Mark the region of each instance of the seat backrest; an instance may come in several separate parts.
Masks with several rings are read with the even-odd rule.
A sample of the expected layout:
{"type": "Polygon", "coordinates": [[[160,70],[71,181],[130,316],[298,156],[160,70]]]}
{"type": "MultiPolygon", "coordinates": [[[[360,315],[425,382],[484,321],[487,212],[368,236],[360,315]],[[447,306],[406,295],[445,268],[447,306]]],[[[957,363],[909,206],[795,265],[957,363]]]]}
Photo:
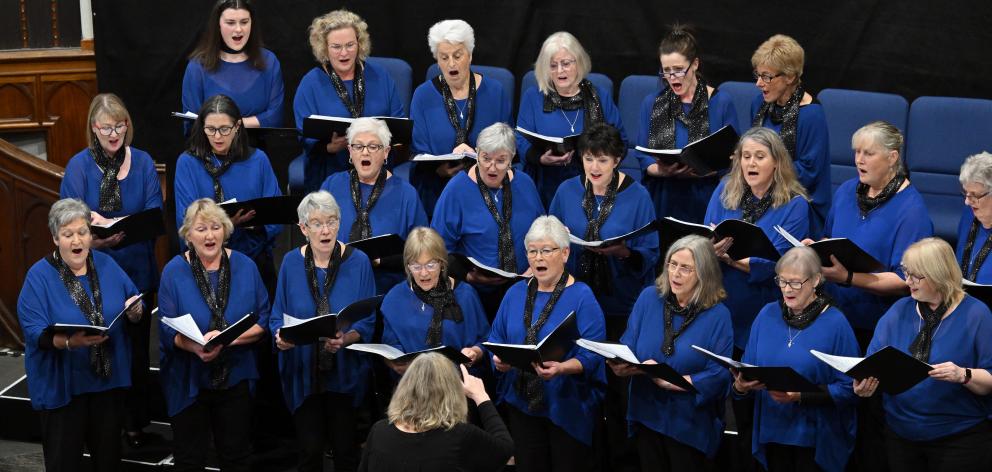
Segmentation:
{"type": "Polygon", "coordinates": [[[923,96],[913,101],[909,111],[906,162],[911,174],[911,180],[923,195],[937,235],[954,245],[956,241],[956,230],[963,206],[958,177],[960,167],[968,156],[984,151],[992,151],[992,100],[979,99],[923,96]]]}
{"type": "Polygon", "coordinates": [[[405,109],[408,114],[412,97],[412,68],[407,62],[401,59],[388,57],[375,57],[371,56],[366,59],[370,63],[376,64],[386,69],[395,83],[397,91],[404,105],[405,109]]]}
{"type": "Polygon", "coordinates": [[[751,121],[753,117],[750,112],[751,104],[759,91],[753,82],[746,82],[730,81],[721,83],[718,88],[721,92],[729,94],[737,111],[738,119],[738,128],[741,134],[745,131],[751,128],[751,121]]]}
{"type": "MultiPolygon", "coordinates": [[[[606,92],[612,101],[613,94],[613,82],[609,77],[603,74],[592,72],[587,77],[593,85],[606,92]]],[[[535,75],[533,70],[530,70],[522,77],[520,91],[521,95],[527,90],[532,87],[536,87],[536,82],[535,75]]]]}
{"type": "MultiPolygon", "coordinates": [[[[511,112],[511,121],[515,115],[516,110],[515,89],[515,78],[511,71],[501,67],[477,65],[472,65],[471,69],[475,72],[480,74],[487,79],[492,79],[501,84],[503,101],[511,112]]],[[[440,73],[440,69],[436,63],[432,63],[428,68],[425,75],[425,81],[430,81],[440,73]]]]}
{"type": "Polygon", "coordinates": [[[651,75],[632,75],[624,78],[620,86],[618,101],[618,106],[631,147],[635,145],[640,125],[639,121],[641,104],[647,96],[657,94],[660,86],[658,77],[651,75]]]}

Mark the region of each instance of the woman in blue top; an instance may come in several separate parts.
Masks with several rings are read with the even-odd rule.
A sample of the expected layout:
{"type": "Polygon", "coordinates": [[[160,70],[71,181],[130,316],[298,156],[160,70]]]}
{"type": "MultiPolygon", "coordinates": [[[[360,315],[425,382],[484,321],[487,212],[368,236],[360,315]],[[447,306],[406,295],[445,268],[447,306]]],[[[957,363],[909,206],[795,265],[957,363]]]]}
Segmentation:
{"type": "MultiPolygon", "coordinates": [[[[546,136],[562,137],[580,134],[584,128],[598,122],[606,122],[621,130],[622,141],[626,142],[620,113],[612,99],[612,91],[598,88],[586,78],[592,69],[590,57],[574,35],[561,31],[552,34],[544,42],[534,66],[536,87],[523,92],[517,116],[517,127],[546,136]]],[[[517,138],[517,149],[525,161],[524,169],[536,183],[544,208],[549,205],[560,183],[581,173],[580,168],[572,159],[574,151],[567,152],[563,155],[555,155],[553,150],[533,148],[528,140],[518,133],[517,138]]]]}
{"type": "MultiPolygon", "coordinates": [[[[545,361],[543,365],[533,364],[534,371],[523,372],[501,361],[498,356],[492,356],[493,366],[501,373],[497,389],[498,403],[505,404],[515,448],[516,468],[520,472],[592,470],[594,455],[590,454],[594,427],[599,417],[598,410],[603,399],[606,379],[603,358],[574,344],[560,361],[545,361]]],[[[595,341],[605,340],[605,330],[603,314],[590,288],[570,275],[564,266],[569,254],[568,229],[554,216],[541,216],[534,221],[524,239],[527,257],[533,277],[513,285],[504,298],[492,327],[488,341],[494,343],[537,344],[574,311],[578,337],[595,341]]]]}
{"type": "Polygon", "coordinates": [[[762,126],[770,128],[779,133],[793,161],[797,177],[809,196],[811,209],[810,234],[817,237],[823,234],[824,221],[831,207],[831,187],[828,130],[822,106],[816,103],[812,95],[806,92],[801,80],[804,62],[804,50],[794,39],[778,33],[762,43],[754,53],[751,59],[755,81],[760,92],[753,101],[751,106],[752,126],[762,126]]]}
{"type": "MultiPolygon", "coordinates": [[[[988,396],[992,389],[992,313],[986,305],[962,291],[962,274],[950,246],[938,238],[927,238],[910,246],[902,256],[903,271],[911,295],[896,302],[879,321],[868,349],[869,355],[889,345],[933,366],[928,378],[899,394],[882,396],[887,421],[886,450],[892,470],[926,471],[989,470],[992,465],[992,425],[988,418],[988,396]]],[[[854,383],[853,391],[866,398],[874,394],[879,385],[879,379],[870,377],[854,383]]]]}
{"type": "Polygon", "coordinates": [[[733,339],[728,309],[720,302],[726,295],[720,276],[720,268],[710,241],[696,234],[678,239],[667,251],[662,272],[652,287],[645,288],[638,298],[621,340],[644,363],[666,363],[684,376],[700,393],[693,395],[664,380],[646,376],[637,368],[621,362],[607,361],[616,376],[631,376],[627,420],[640,458],[641,470],[702,470],[706,468],[706,457],[714,457],[724,431],[723,412],[731,376],[718,364],[692,349],[693,344],[728,358],[732,353],[733,339]]]}
{"type": "Polygon", "coordinates": [[[243,254],[226,248],[224,243],[232,233],[233,224],[224,211],[209,198],[202,198],[188,206],[179,233],[189,249],[173,258],[164,268],[159,296],[159,316],[169,318],[190,315],[206,341],[250,313],[257,315],[257,322],[230,344],[206,352],[202,345],[160,322],[161,378],[168,414],[173,429],[175,470],[203,470],[206,464],[208,438],[212,435],[222,470],[248,471],[249,467],[252,400],[255,383],[259,377],[256,360],[252,346],[265,335],[269,314],[269,298],[254,262],[243,254]]]}
{"type": "MultiPolygon", "coordinates": [[[[332,175],[323,182],[321,189],[330,193],[341,206],[340,224],[344,231],[340,239],[347,243],[385,234],[395,234],[403,238],[416,226],[427,226],[427,217],[414,189],[409,183],[393,175],[385,166],[390,149],[391,132],[383,121],[371,118],[359,118],[348,127],[347,136],[352,169],[332,175]]],[[[397,255],[371,261],[376,273],[376,286],[382,294],[402,279],[402,255],[397,255]]]]}
{"type": "MultiPolygon", "coordinates": [[[[796,178],[790,157],[777,133],[766,128],[752,128],[742,135],[735,151],[731,169],[711,197],[704,221],[712,226],[728,219],[739,219],[760,227],[779,252],[783,253],[793,246],[773,228],[779,225],[797,238],[804,238],[809,233],[809,209],[806,192],[796,178]]],[[[757,256],[734,261],[727,253],[733,242],[730,237],[715,243],[716,254],[723,264],[723,283],[729,295],[724,302],[731,313],[734,328],[735,354],[739,354],[747,342],[751,323],[760,309],[776,298],[778,293],[773,282],[774,262],[757,256]]]]}
{"type": "MultiPolygon", "coordinates": [[[[263,151],[249,147],[240,111],[229,97],[218,95],[207,100],[194,123],[195,132],[190,135],[188,149],[177,159],[174,189],[175,193],[177,226],[181,226],[188,206],[198,198],[211,198],[218,204],[233,198],[243,202],[251,199],[281,195],[275,175],[268,158],[263,151]]],[[[236,227],[230,237],[229,247],[251,258],[255,263],[270,293],[275,289],[275,273],[271,250],[275,238],[282,230],[282,225],[249,226],[255,211],[240,211],[230,218],[236,227]]]]}
{"type": "MultiPolygon", "coordinates": [[[[655,94],[645,97],[640,109],[637,145],[653,149],[679,149],[714,132],[727,125],[737,128],[735,107],[731,98],[708,85],[699,72],[700,64],[696,39],[686,26],[675,25],[659,46],[660,75],[667,87],[655,94]]],[[[642,181],[652,196],[658,219],[670,216],[684,221],[701,222],[708,201],[719,181],[719,175],[700,176],[682,163],[668,165],[657,161],[647,153],[638,153],[637,157],[644,172],[642,181]]]]}
{"type": "MultiPolygon", "coordinates": [[[[39,412],[45,468],[49,470],[81,470],[84,443],[91,456],[92,467],[98,470],[116,470],[120,462],[120,434],[124,410],[124,390],[131,385],[131,344],[121,320],[103,335],[87,335],[85,331],[55,332],[50,327],[56,323],[107,326],[116,320],[111,318],[136,298],[139,291],[109,255],[91,251],[90,210],[85,203],[75,199],[62,199],[53,204],[48,214],[48,225],[57,249],[29,268],[18,298],[17,313],[25,344],[25,368],[32,407],[39,412]]],[[[142,315],[140,303],[125,314],[130,323],[137,323],[142,315]]]]}
{"type": "MultiPolygon", "coordinates": [[[[67,165],[60,189],[60,198],[78,198],[93,209],[91,224],[108,224],[111,219],[130,215],[149,209],[162,207],[161,189],[154,162],[146,152],[130,146],[134,133],[130,115],[122,100],[114,94],[98,94],[91,102],[88,119],[92,130],[87,135],[89,147],[73,157],[67,165]]],[[[131,370],[132,387],[128,392],[128,411],[124,421],[130,444],[136,447],[141,445],[142,439],[141,431],[149,422],[146,402],[148,381],[149,355],[150,308],[146,308],[139,324],[128,326],[130,339],[133,344],[131,370]]],[[[151,307],[152,294],[158,290],[158,271],[154,251],[154,240],[140,241],[124,247],[118,246],[125,235],[121,232],[104,239],[93,238],[91,247],[107,254],[122,268],[140,292],[145,293],[149,301],[144,307],[151,307]]]]}
{"type": "Polygon", "coordinates": [[[205,30],[196,49],[192,53],[184,75],[182,87],[182,106],[185,111],[197,112],[208,98],[217,95],[225,95],[232,98],[245,117],[243,123],[245,127],[279,127],[283,122],[282,109],[284,97],[284,89],[280,63],[272,52],[262,47],[261,30],[251,0],[218,0],[211,11],[205,30]]]}
{"type": "MultiPolygon", "coordinates": [[[[302,78],[296,92],[293,105],[296,127],[302,131],[305,118],[311,115],[319,115],[349,118],[375,116],[406,117],[405,106],[398,95],[395,84],[385,68],[366,62],[372,48],[367,23],[359,16],[347,10],[339,9],[314,18],[309,28],[309,41],[314,58],[319,63],[302,78]]],[[[305,166],[304,182],[306,191],[315,191],[329,175],[348,169],[347,137],[334,134],[323,139],[303,138],[305,166]]]]}
{"type": "Polygon", "coordinates": [[[281,338],[279,332],[285,322],[284,314],[301,319],[337,312],[353,302],[374,296],[376,292],[371,265],[364,253],[338,241],[341,218],[340,208],[332,196],[323,190],[306,195],[298,207],[299,227],[308,244],[288,252],[283,260],[269,328],[274,334],[275,344],[279,351],[279,366],[284,396],[288,407],[293,414],[300,454],[298,468],[304,471],[321,471],[325,445],[330,442],[334,457],[334,470],[353,471],[359,465],[356,432],[357,409],[364,398],[369,365],[362,355],[341,348],[362,339],[371,339],[375,318],[367,317],[322,343],[295,345],[281,338]]]}
{"type": "Polygon", "coordinates": [[[764,366],[788,366],[821,388],[820,392],[794,392],[768,391],[760,381],[748,381],[737,372],[733,387],[735,396],[755,395],[754,422],[751,439],[751,452],[769,472],[788,471],[843,471],[853,449],[856,429],[855,408],[857,397],[851,391],[851,379],[810,354],[810,349],[832,355],[856,357],[859,351],[854,334],[842,313],[821,293],[823,278],[818,254],[809,247],[792,248],[777,262],[775,280],[782,293],[782,301],[767,304],[755,319],[742,361],[749,364],[764,366]]]}
{"type": "Polygon", "coordinates": [[[985,152],[969,156],[960,169],[959,179],[965,204],[959,224],[956,254],[964,277],[970,281],[982,284],[992,284],[992,264],[985,264],[987,258],[992,249],[992,198],[986,198],[992,190],[992,154],[985,152]]]}
{"type": "MultiPolygon", "coordinates": [[[[444,20],[433,25],[428,32],[428,45],[441,73],[416,88],[410,107],[410,116],[414,122],[412,154],[441,155],[451,153],[475,153],[475,144],[480,131],[497,122],[509,123],[511,111],[503,99],[503,89],[498,81],[485,78],[470,69],[475,43],[474,31],[468,23],[462,20],[444,20]]],[[[431,218],[436,201],[450,178],[465,167],[463,160],[446,164],[426,163],[413,163],[410,178],[431,218]]]]}

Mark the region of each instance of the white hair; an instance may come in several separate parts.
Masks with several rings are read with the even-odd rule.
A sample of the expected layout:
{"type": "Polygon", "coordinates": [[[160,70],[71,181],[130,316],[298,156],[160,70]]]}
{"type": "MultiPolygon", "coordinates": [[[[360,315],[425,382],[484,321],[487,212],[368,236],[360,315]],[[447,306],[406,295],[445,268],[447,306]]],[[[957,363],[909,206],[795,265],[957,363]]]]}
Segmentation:
{"type": "Polygon", "coordinates": [[[385,122],[379,119],[367,117],[362,117],[354,120],[347,130],[347,140],[350,145],[356,136],[363,133],[371,133],[376,135],[384,146],[390,146],[391,133],[385,122]]]}
{"type": "Polygon", "coordinates": [[[525,245],[542,240],[552,240],[559,248],[565,248],[569,247],[569,232],[566,226],[556,217],[552,215],[544,215],[536,218],[533,222],[525,236],[524,241],[525,245]]]}
{"type": "Polygon", "coordinates": [[[432,56],[436,55],[438,46],[441,42],[446,42],[454,44],[463,44],[468,52],[472,54],[475,44],[474,29],[464,20],[456,19],[454,20],[444,20],[436,23],[429,29],[428,36],[428,43],[432,56]]]}
{"type": "Polygon", "coordinates": [[[323,213],[333,217],[340,218],[340,208],[333,196],[325,190],[320,190],[310,193],[305,196],[297,207],[298,218],[300,224],[306,223],[311,215],[315,212],[323,213]]]}
{"type": "Polygon", "coordinates": [[[476,151],[479,153],[493,153],[501,151],[508,151],[511,157],[516,154],[516,144],[514,131],[506,123],[498,122],[487,127],[480,132],[476,141],[476,151]]]}

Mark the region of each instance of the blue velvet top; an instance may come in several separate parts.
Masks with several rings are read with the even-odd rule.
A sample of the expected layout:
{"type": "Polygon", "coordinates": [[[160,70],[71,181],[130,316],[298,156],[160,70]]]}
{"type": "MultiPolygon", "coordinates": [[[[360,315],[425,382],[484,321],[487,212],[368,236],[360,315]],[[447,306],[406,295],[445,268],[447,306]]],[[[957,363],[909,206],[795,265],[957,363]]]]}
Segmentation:
{"type": "MultiPolygon", "coordinates": [[[[153,160],[146,152],[132,147],[130,169],[126,177],[118,181],[120,187],[122,211],[100,213],[104,218],[113,218],[130,215],[149,209],[162,207],[162,198],[160,185],[153,160]]],[[[99,212],[99,187],[104,174],[96,163],[89,150],[85,149],[74,156],[67,165],[60,189],[60,198],[76,198],[82,200],[94,211],[99,212]]],[[[133,244],[120,248],[104,248],[96,250],[111,256],[114,260],[128,275],[141,292],[158,290],[158,272],[154,252],[154,239],[133,244]]]]}
{"type": "MultiPolygon", "coordinates": [[[[197,355],[177,347],[174,342],[178,332],[161,322],[159,327],[161,379],[168,415],[173,417],[195,402],[201,390],[210,390],[211,366],[201,361],[197,355]]],[[[183,253],[174,257],[164,268],[159,294],[159,316],[171,318],[190,314],[202,333],[208,333],[212,314],[195,282],[191,268],[183,253]]],[[[245,255],[232,250],[229,256],[231,276],[230,291],[224,317],[230,323],[236,322],[251,311],[258,315],[257,325],[267,330],[269,319],[269,302],[267,292],[254,262],[245,255]]],[[[255,354],[251,345],[224,346],[221,356],[212,362],[217,362],[224,357],[229,364],[230,371],[225,388],[230,388],[245,380],[252,389],[259,376],[255,354]]],[[[219,271],[208,272],[210,286],[216,291],[219,271]]]]}
{"type": "MultiPolygon", "coordinates": [[[[583,372],[575,375],[559,375],[548,381],[544,381],[544,408],[537,411],[529,410],[526,398],[516,391],[516,383],[518,372],[515,368],[499,376],[496,396],[498,403],[507,403],[525,414],[547,418],[577,440],[587,445],[591,445],[599,407],[605,395],[606,378],[604,361],[601,356],[574,345],[570,352],[563,357],[562,361],[575,358],[582,364],[583,372]]],[[[580,281],[565,288],[547,320],[537,334],[539,340],[548,335],[570,312],[575,311],[576,324],[580,338],[598,341],[605,340],[605,325],[604,316],[590,288],[580,281]]],[[[527,280],[515,283],[507,292],[494,319],[488,342],[523,344],[526,338],[526,328],[522,322],[527,289],[527,280]]],[[[536,296],[532,322],[536,322],[551,293],[539,291],[536,296]]]]}
{"type": "MultiPolygon", "coordinates": [[[[268,157],[261,149],[255,149],[251,156],[242,161],[232,164],[226,172],[219,177],[225,200],[235,198],[241,202],[263,197],[280,196],[282,195],[268,157]]],[[[176,228],[180,227],[185,216],[186,208],[198,198],[214,198],[213,181],[200,160],[185,152],[178,157],[174,185],[176,212],[176,228]]],[[[272,245],[276,236],[283,230],[282,225],[266,225],[263,230],[251,230],[240,227],[236,228],[228,241],[227,246],[254,258],[272,245]]],[[[185,248],[185,241],[180,241],[181,247],[185,248]]],[[[215,165],[219,165],[219,161],[215,160],[215,165]]]]}
{"type": "Polygon", "coordinates": [[[800,330],[787,326],[778,301],[765,305],[756,318],[742,359],[745,363],[762,366],[789,366],[815,384],[826,387],[833,404],[812,406],[795,403],[782,404],[775,402],[765,390],[755,392],[754,423],[752,442],[752,454],[766,467],[765,447],[769,443],[774,443],[815,449],[815,462],[826,471],[842,471],[853,448],[857,424],[855,408],[858,399],[853,392],[851,379],[810,354],[811,349],[828,354],[853,357],[858,356],[859,348],[854,333],[841,312],[832,306],[820,314],[809,326],[800,330]]]}
{"type": "Polygon", "coordinates": [[[210,97],[220,94],[226,95],[234,101],[244,117],[256,116],[262,127],[279,127],[283,124],[282,108],[284,97],[284,89],[280,63],[272,52],[264,48],[260,50],[266,66],[263,70],[255,69],[249,60],[235,63],[218,60],[217,70],[210,72],[206,71],[198,60],[189,60],[184,76],[182,87],[182,110],[198,113],[204,102],[210,97]]]}
{"type": "MultiPolygon", "coordinates": [[[[625,242],[629,249],[638,254],[622,260],[615,257],[608,257],[609,273],[609,293],[597,293],[597,299],[607,315],[628,315],[642,288],[653,284],[654,269],[659,257],[657,232],[653,232],[625,242]]],[[[600,240],[622,235],[639,228],[655,219],[654,209],[647,191],[639,183],[631,181],[628,187],[624,185],[629,177],[624,176],[623,190],[618,191],[613,209],[600,229],[600,240]]],[[[562,183],[552,201],[549,213],[559,218],[571,233],[579,237],[584,236],[589,223],[582,207],[584,191],[583,176],[576,176],[562,183]]],[[[581,245],[572,244],[567,266],[570,273],[578,276],[579,258],[584,249],[581,245]]],[[[597,201],[600,205],[606,196],[596,196],[597,201]]],[[[598,208],[594,213],[595,217],[599,214],[598,208]]]]}
{"type": "MultiPolygon", "coordinates": [[[[24,364],[32,408],[36,410],[51,410],[68,405],[74,396],[131,386],[131,342],[124,329],[127,319],[120,320],[108,333],[109,339],[102,344],[109,349],[111,376],[104,380],[94,373],[90,364],[90,352],[88,348],[78,348],[70,350],[41,348],[39,342],[48,327],[56,323],[87,325],[91,324],[72,299],[55,268],[43,258],[28,270],[17,301],[17,316],[24,336],[25,350],[24,364]]],[[[93,257],[103,302],[104,327],[113,321],[112,317],[125,307],[125,301],[139,292],[125,273],[108,255],[93,250],[93,257]]],[[[92,300],[92,289],[87,275],[77,277],[92,300]]]]}
{"type": "MultiPolygon", "coordinates": [[[[727,357],[732,356],[733,336],[729,312],[722,302],[700,312],[690,326],[674,340],[675,351],[670,357],[661,351],[665,335],[664,318],[664,300],[652,285],[643,289],[638,297],[620,342],[628,346],[641,362],[652,359],[669,365],[681,374],[689,376],[698,394],[676,392],[663,389],[654,384],[648,375],[631,376],[627,414],[627,421],[631,427],[638,424],[699,450],[711,457],[716,453],[723,435],[725,402],[732,379],[729,371],[691,347],[695,345],[727,357]]],[[[673,319],[673,329],[679,330],[685,321],[684,316],[676,314],[673,319]]]]}
{"type": "MultiPolygon", "coordinates": [[[[434,310],[430,305],[423,302],[416,295],[408,282],[402,281],[391,288],[384,299],[381,311],[384,318],[382,342],[407,353],[427,349],[426,336],[434,310]]],[[[479,345],[487,337],[490,327],[480,300],[474,288],[468,283],[458,283],[454,290],[454,297],[463,314],[463,319],[460,323],[449,319],[442,319],[442,335],[441,344],[458,349],[479,345]]]]}
{"type": "MultiPolygon", "coordinates": [[[[897,395],[884,394],[883,403],[888,427],[901,438],[910,441],[933,441],[968,429],[986,420],[989,413],[990,399],[972,393],[963,385],[928,378],[908,390],[897,395]]],[[[967,294],[957,307],[940,322],[933,337],[928,363],[934,365],[945,362],[952,362],[960,367],[992,371],[992,314],[986,305],[967,294]]],[[[919,333],[922,320],[917,310],[916,301],[910,297],[897,300],[878,322],[874,336],[867,350],[869,355],[889,345],[908,353],[910,345],[919,333]]]]}
{"type": "MultiPolygon", "coordinates": [[[[311,295],[307,279],[302,248],[295,248],[287,253],[280,268],[272,315],[269,321],[269,330],[274,334],[284,325],[284,313],[302,320],[315,316],[316,306],[311,295]]],[[[342,262],[329,296],[330,310],[335,313],[352,303],[375,295],[376,289],[371,266],[367,256],[361,250],[353,250],[350,256],[342,262]]],[[[316,393],[311,381],[313,351],[318,344],[300,345],[278,353],[280,376],[285,400],[290,411],[295,411],[309,395],[316,393]]],[[[366,382],[369,364],[365,357],[356,352],[341,348],[335,355],[334,368],[328,373],[323,375],[323,390],[352,395],[353,405],[357,407],[362,401],[367,387],[366,382]]],[[[360,335],[363,342],[369,342],[373,333],[375,317],[369,316],[349,328],[360,335]]],[[[318,286],[322,287],[326,276],[326,269],[317,269],[318,286]]]]}
{"type": "MultiPolygon", "coordinates": [[[[773,280],[775,275],[774,268],[776,261],[755,257],[750,257],[750,273],[746,273],[722,263],[723,283],[728,295],[724,303],[730,311],[733,321],[735,346],[742,349],[747,342],[752,321],[764,305],[778,298],[780,293],[773,280]]],[[[802,196],[796,196],[786,204],[778,208],[770,207],[761,218],[754,223],[762,229],[779,252],[783,254],[793,247],[773,227],[777,225],[782,226],[792,235],[801,240],[809,236],[810,214],[808,202],[802,196]]],[[[725,179],[718,186],[711,197],[704,220],[705,224],[717,224],[728,219],[741,219],[743,215],[742,209],[731,210],[724,207],[720,198],[726,183],[725,179]]]]}
{"type": "MultiPolygon", "coordinates": [[[[925,212],[926,207],[923,198],[914,186],[910,185],[894,195],[891,199],[862,218],[857,205],[856,190],[858,179],[854,178],[840,185],[834,197],[834,202],[825,227],[825,235],[836,238],[846,236],[885,266],[885,271],[897,273],[902,278],[900,266],[903,253],[909,245],[919,240],[933,235],[933,224],[925,212]]],[[[837,306],[847,317],[852,327],[858,329],[873,330],[877,321],[889,308],[896,298],[878,296],[856,287],[845,288],[835,284],[828,284],[827,287],[837,306]]]]}
{"type": "MultiPolygon", "coordinates": [[[[971,227],[974,217],[973,210],[967,205],[963,207],[957,233],[956,259],[960,263],[971,227]]],[[[979,224],[978,229],[971,252],[968,255],[968,272],[970,273],[975,262],[975,259],[985,242],[989,237],[992,231],[979,224]]],[[[992,284],[992,261],[986,259],[985,263],[979,268],[975,282],[982,284],[992,284]]],[[[968,274],[963,274],[967,278],[968,274]]]]}

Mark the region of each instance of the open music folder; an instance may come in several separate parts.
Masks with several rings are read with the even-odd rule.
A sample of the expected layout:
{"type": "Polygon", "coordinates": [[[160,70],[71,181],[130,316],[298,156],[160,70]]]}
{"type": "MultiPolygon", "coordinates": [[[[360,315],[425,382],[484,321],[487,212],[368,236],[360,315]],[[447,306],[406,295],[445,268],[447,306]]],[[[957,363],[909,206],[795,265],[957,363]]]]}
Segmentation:
{"type": "Polygon", "coordinates": [[[568,238],[572,244],[588,247],[600,248],[622,243],[629,240],[635,239],[641,236],[657,231],[657,222],[654,220],[639,228],[625,234],[603,240],[593,241],[586,241],[570,233],[568,238]]]}
{"type": "Polygon", "coordinates": [[[532,147],[543,150],[541,153],[550,149],[553,154],[560,156],[576,149],[579,134],[575,134],[563,137],[546,136],[520,127],[519,126],[514,129],[530,142],[532,147]]]}
{"type": "MultiPolygon", "coordinates": [[[[875,258],[869,254],[848,238],[827,238],[810,244],[809,247],[815,250],[819,256],[823,266],[833,266],[829,256],[833,255],[848,271],[867,273],[885,271],[885,266],[875,258]]],[[[802,247],[803,243],[780,226],[777,225],[773,228],[795,247],[802,247]]]]}
{"type": "Polygon", "coordinates": [[[757,380],[764,384],[767,390],[771,391],[794,392],[823,392],[822,388],[816,385],[790,367],[784,366],[757,366],[736,361],[730,358],[713,353],[696,345],[690,346],[710,358],[722,366],[740,371],[744,378],[750,381],[757,380]]]}
{"type": "Polygon", "coordinates": [[[531,363],[537,363],[541,365],[546,361],[559,361],[568,353],[578,336],[578,332],[575,317],[574,311],[566,316],[552,331],[535,345],[531,344],[512,344],[485,342],[481,343],[498,357],[501,361],[521,370],[535,372],[531,363]]]}
{"type": "Polygon", "coordinates": [[[466,364],[471,362],[469,358],[463,354],[456,348],[448,346],[440,346],[407,353],[388,344],[366,343],[355,343],[345,347],[347,349],[374,354],[394,362],[403,363],[411,362],[414,358],[422,354],[432,352],[436,352],[443,355],[457,364],[466,364]]]}
{"type": "Polygon", "coordinates": [[[204,337],[204,333],[200,331],[194,319],[188,314],[172,318],[164,317],[160,318],[163,323],[202,346],[204,351],[208,352],[219,346],[226,346],[235,340],[242,334],[256,324],[258,320],[258,314],[251,312],[245,315],[236,322],[231,324],[216,336],[208,341],[204,337]]]}
{"type": "Polygon", "coordinates": [[[246,212],[254,210],[256,215],[250,220],[245,222],[239,226],[252,226],[282,224],[298,224],[297,208],[304,195],[286,195],[280,196],[263,197],[240,202],[234,199],[223,202],[219,205],[230,216],[234,216],[240,209],[246,212]]]}
{"type": "Polygon", "coordinates": [[[726,237],[733,237],[733,243],[727,253],[733,260],[739,260],[749,257],[758,257],[773,261],[778,260],[780,256],[779,252],[763,230],[757,226],[739,219],[731,219],[725,220],[712,228],[707,225],[688,222],[671,217],[666,217],[657,221],[659,229],[660,241],[660,249],[663,253],[677,240],[687,235],[694,234],[714,239],[718,241],[726,237]]]}
{"type": "Polygon", "coordinates": [[[105,318],[105,326],[85,325],[80,324],[58,323],[49,326],[48,329],[56,333],[62,333],[71,334],[78,331],[83,331],[88,335],[100,335],[107,336],[109,332],[124,314],[133,307],[141,302],[145,294],[140,292],[137,299],[128,304],[112,318],[108,324],[105,318]]]}
{"type": "Polygon", "coordinates": [[[95,237],[102,239],[110,237],[123,231],[124,237],[114,248],[122,248],[138,242],[154,239],[166,233],[163,217],[162,208],[156,207],[125,216],[111,219],[109,224],[94,224],[90,226],[95,237]]]}
{"type": "Polygon", "coordinates": [[[887,346],[867,357],[851,357],[826,354],[815,350],[810,350],[811,354],[835,369],[859,381],[869,377],[873,377],[879,380],[878,389],[884,393],[895,395],[904,392],[929,377],[929,372],[933,368],[928,364],[920,361],[910,355],[891,346],[887,346]]]}
{"type": "Polygon", "coordinates": [[[649,155],[661,164],[668,165],[680,162],[690,167],[697,175],[704,175],[728,169],[731,163],[731,156],[739,138],[737,133],[732,126],[726,125],[713,133],[690,144],[681,149],[662,150],[636,146],[635,149],[649,155]]]}
{"type": "Polygon", "coordinates": [[[374,315],[381,304],[384,296],[380,295],[356,301],[343,308],[338,312],[307,318],[297,318],[287,314],[283,315],[284,323],[278,335],[285,341],[298,345],[308,344],[316,342],[322,338],[334,338],[339,331],[344,332],[352,325],[366,317],[374,315]]]}
{"type": "Polygon", "coordinates": [[[696,388],[672,367],[664,363],[646,364],[638,360],[636,356],[628,346],[620,343],[600,342],[583,339],[579,339],[576,344],[607,359],[622,361],[638,368],[650,377],[659,378],[679,387],[691,393],[699,393],[696,388]]]}

